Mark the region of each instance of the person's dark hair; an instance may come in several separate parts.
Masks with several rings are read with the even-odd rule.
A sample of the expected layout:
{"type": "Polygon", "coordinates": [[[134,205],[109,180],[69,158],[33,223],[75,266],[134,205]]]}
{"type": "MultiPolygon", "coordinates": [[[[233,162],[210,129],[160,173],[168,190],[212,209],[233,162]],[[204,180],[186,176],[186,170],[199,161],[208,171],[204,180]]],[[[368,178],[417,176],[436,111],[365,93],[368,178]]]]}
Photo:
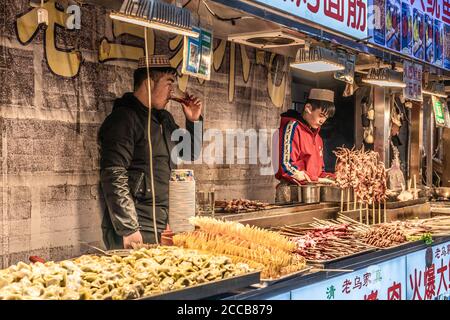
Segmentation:
{"type": "MultiPolygon", "coordinates": [[[[168,68],[150,68],[149,71],[150,78],[155,82],[157,82],[163,75],[168,74],[176,75],[176,69],[167,67],[168,68]]],[[[145,68],[139,68],[135,70],[133,78],[134,78],[134,90],[136,91],[147,78],[147,69],[145,68]]]]}
{"type": "Polygon", "coordinates": [[[312,107],[312,111],[319,109],[324,113],[325,113],[328,118],[330,118],[334,116],[335,112],[335,107],[334,103],[327,101],[312,99],[308,99],[305,105],[309,103],[312,107]]]}

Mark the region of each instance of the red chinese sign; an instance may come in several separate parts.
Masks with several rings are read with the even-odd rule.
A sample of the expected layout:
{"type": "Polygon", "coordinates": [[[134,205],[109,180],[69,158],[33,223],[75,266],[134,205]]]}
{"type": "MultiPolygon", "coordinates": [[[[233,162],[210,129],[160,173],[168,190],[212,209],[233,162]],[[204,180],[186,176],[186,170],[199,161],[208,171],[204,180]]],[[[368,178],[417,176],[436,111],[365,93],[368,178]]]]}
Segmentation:
{"type": "Polygon", "coordinates": [[[267,5],[284,12],[310,21],[314,23],[335,31],[341,33],[360,39],[366,38],[368,26],[367,18],[368,12],[368,0],[254,0],[267,5]]]}

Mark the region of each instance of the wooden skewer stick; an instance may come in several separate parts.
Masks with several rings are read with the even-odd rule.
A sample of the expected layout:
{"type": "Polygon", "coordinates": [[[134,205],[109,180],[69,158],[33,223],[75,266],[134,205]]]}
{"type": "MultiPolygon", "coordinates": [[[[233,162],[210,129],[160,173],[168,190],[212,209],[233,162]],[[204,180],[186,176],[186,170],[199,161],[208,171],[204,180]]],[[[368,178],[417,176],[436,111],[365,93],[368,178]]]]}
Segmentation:
{"type": "Polygon", "coordinates": [[[350,188],[347,188],[347,211],[350,211],[350,188]]]}
{"type": "Polygon", "coordinates": [[[375,214],[375,201],[373,201],[372,204],[372,224],[375,224],[376,222],[377,216],[375,214]]]}
{"type": "Polygon", "coordinates": [[[381,220],[381,203],[382,202],[378,201],[378,223],[382,224],[380,223],[382,223],[381,220]]]}
{"type": "Polygon", "coordinates": [[[386,201],[384,198],[384,220],[385,224],[387,221],[386,206],[386,201]]]}
{"type": "Polygon", "coordinates": [[[368,203],[366,203],[366,225],[369,225],[369,212],[368,203]]]}
{"type": "Polygon", "coordinates": [[[362,216],[362,202],[359,202],[359,221],[361,224],[363,219],[362,216]]]}

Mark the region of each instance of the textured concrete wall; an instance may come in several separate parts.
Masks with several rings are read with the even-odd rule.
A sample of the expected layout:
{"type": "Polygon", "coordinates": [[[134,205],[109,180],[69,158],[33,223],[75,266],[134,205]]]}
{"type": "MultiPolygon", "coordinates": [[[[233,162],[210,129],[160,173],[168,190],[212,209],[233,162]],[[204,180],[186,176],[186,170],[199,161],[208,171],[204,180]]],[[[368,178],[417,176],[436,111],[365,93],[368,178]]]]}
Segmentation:
{"type": "MultiPolygon", "coordinates": [[[[100,223],[103,209],[98,182],[98,148],[96,142],[98,127],[111,109],[113,100],[132,88],[132,72],[136,64],[132,62],[117,61],[98,63],[98,48],[102,37],[111,35],[111,24],[104,9],[91,6],[82,7],[82,31],[67,32],[63,29],[57,30],[57,44],[61,47],[77,47],[82,51],[83,59],[79,75],[71,79],[63,78],[52,73],[46,61],[42,31],[27,45],[20,44],[15,33],[15,16],[30,9],[26,0],[7,0],[0,3],[0,219],[0,267],[5,267],[36,254],[48,259],[61,259],[78,255],[85,250],[79,241],[101,245],[100,223]]],[[[233,102],[228,103],[228,78],[230,59],[228,44],[224,63],[218,71],[213,73],[212,80],[203,84],[194,79],[189,80],[188,90],[198,95],[205,103],[205,127],[222,129],[233,128],[271,129],[277,127],[281,110],[273,105],[267,93],[267,67],[255,63],[255,49],[246,49],[252,64],[248,83],[243,83],[240,59],[236,59],[236,88],[233,102]]],[[[273,177],[259,176],[259,165],[193,165],[200,189],[214,184],[218,198],[243,197],[273,201],[275,181],[273,177]]],[[[157,53],[169,52],[167,36],[157,34],[157,53]]],[[[179,106],[168,106],[179,124],[184,123],[184,117],[179,106]]],[[[285,108],[289,100],[289,89],[285,101],[285,108]]],[[[142,40],[133,40],[142,46],[142,40]]],[[[235,56],[240,56],[238,47],[235,56]]]]}

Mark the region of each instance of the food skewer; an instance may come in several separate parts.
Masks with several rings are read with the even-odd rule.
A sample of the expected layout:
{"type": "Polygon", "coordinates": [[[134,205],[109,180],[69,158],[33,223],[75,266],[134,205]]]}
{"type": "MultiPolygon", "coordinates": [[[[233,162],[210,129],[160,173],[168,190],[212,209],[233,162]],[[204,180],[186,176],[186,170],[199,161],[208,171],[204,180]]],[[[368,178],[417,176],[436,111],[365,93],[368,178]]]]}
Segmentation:
{"type": "Polygon", "coordinates": [[[381,218],[381,204],[379,200],[378,203],[378,222],[381,224],[382,223],[381,218]]]}
{"type": "Polygon", "coordinates": [[[350,188],[347,188],[347,211],[350,211],[350,188]]]}
{"type": "Polygon", "coordinates": [[[366,225],[369,225],[369,212],[368,203],[366,203],[366,225]]]}
{"type": "Polygon", "coordinates": [[[375,207],[375,201],[373,201],[372,204],[372,218],[373,216],[372,224],[376,224],[376,220],[375,207]]]}
{"type": "Polygon", "coordinates": [[[359,206],[359,221],[361,224],[363,219],[362,216],[362,204],[360,201],[359,206]]]}

